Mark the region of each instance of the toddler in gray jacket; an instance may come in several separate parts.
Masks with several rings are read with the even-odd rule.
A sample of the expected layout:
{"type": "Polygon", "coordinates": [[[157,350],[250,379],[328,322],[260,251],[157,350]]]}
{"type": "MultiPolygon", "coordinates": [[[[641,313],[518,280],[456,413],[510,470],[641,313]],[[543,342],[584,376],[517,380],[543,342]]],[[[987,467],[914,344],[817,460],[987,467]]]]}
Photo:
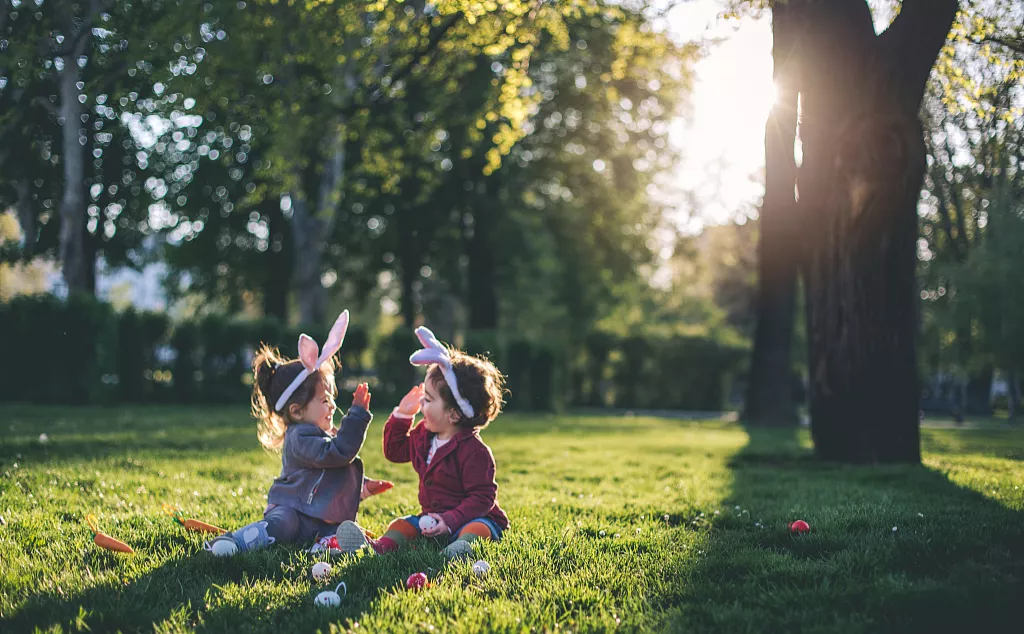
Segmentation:
{"type": "Polygon", "coordinates": [[[320,352],[312,339],[304,334],[299,339],[299,359],[287,360],[277,350],[264,345],[255,356],[253,364],[254,380],[251,411],[258,422],[258,437],[264,447],[281,454],[283,468],[268,492],[268,504],[262,520],[221,536],[206,544],[206,549],[218,556],[228,556],[273,544],[315,540],[333,534],[342,521],[355,519],[361,499],[391,488],[392,483],[364,478],[362,461],[358,456],[372,418],[369,408],[370,394],[366,382],[357,386],[351,407],[343,418],[339,430],[333,427],[336,394],[334,354],[340,349],[348,324],[348,310],[340,315],[320,352]]]}

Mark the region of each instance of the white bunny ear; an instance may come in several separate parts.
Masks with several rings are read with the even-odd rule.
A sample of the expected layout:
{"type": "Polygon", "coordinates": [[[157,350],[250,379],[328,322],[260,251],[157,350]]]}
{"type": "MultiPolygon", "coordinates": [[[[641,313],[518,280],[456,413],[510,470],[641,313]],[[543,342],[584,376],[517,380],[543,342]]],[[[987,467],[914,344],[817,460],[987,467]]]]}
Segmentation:
{"type": "Polygon", "coordinates": [[[437,340],[432,331],[424,326],[416,328],[415,333],[423,346],[428,349],[434,349],[445,350],[441,343],[437,340]]]}
{"type": "Polygon", "coordinates": [[[317,367],[336,353],[341,347],[346,334],[349,323],[349,312],[346,308],[339,316],[330,331],[321,353],[317,360],[317,367]]]}
{"type": "Polygon", "coordinates": [[[432,365],[437,364],[457,403],[459,408],[467,418],[473,418],[474,410],[469,402],[460,393],[448,350],[436,338],[428,328],[421,326],[416,329],[415,333],[424,348],[413,353],[410,357],[410,363],[414,365],[432,365]]]}
{"type": "Polygon", "coordinates": [[[414,365],[430,365],[444,363],[448,361],[448,356],[442,350],[429,349],[422,349],[414,353],[410,357],[410,363],[414,365]]]}
{"type": "Polygon", "coordinates": [[[304,333],[300,335],[298,345],[299,357],[305,369],[311,373],[317,369],[318,365],[318,358],[319,350],[315,341],[304,333]]]}

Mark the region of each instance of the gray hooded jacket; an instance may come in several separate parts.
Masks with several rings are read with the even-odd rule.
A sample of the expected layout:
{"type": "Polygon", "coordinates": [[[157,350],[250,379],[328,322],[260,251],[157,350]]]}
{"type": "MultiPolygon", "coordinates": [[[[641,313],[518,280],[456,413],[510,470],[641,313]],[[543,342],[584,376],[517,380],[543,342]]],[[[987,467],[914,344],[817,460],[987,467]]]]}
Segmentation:
{"type": "Polygon", "coordinates": [[[356,520],[363,480],[363,464],[357,454],[363,445],[372,416],[367,410],[354,405],[346,413],[335,436],[331,436],[311,423],[297,423],[287,426],[282,452],[282,471],[269,490],[268,503],[286,506],[308,515],[334,524],[347,520],[356,520]]]}

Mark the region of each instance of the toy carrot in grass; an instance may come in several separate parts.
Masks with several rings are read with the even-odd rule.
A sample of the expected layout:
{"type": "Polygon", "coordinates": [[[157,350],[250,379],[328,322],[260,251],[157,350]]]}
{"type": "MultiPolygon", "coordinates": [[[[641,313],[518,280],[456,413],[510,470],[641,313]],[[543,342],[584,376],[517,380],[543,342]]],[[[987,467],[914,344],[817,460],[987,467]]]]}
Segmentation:
{"type": "Polygon", "coordinates": [[[218,527],[198,520],[185,518],[181,509],[168,504],[163,504],[164,511],[170,515],[174,521],[189,530],[220,535],[226,533],[226,530],[218,527]]]}
{"type": "Polygon", "coordinates": [[[95,515],[90,514],[85,517],[87,523],[94,534],[94,543],[102,548],[114,551],[129,553],[135,552],[130,546],[106,534],[99,531],[97,521],[95,515]]]}

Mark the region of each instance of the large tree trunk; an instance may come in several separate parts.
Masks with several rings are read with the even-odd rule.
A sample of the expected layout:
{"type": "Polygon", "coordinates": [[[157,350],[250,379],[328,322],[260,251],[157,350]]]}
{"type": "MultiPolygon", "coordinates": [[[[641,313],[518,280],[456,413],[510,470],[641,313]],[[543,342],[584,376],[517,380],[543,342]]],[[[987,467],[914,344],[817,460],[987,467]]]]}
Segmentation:
{"type": "Polygon", "coordinates": [[[399,249],[396,255],[400,278],[400,311],[404,326],[410,328],[415,325],[416,316],[419,312],[419,288],[421,279],[420,270],[422,266],[422,261],[417,242],[418,232],[412,225],[416,214],[416,209],[403,208],[404,213],[396,216],[399,249]]]}
{"type": "MultiPolygon", "coordinates": [[[[323,133],[310,157],[323,157],[316,178],[308,178],[308,173],[298,179],[303,194],[297,197],[293,192],[292,241],[294,248],[294,284],[300,316],[300,323],[323,325],[326,319],[327,299],[328,293],[322,282],[326,245],[333,231],[341,201],[346,163],[346,118],[338,114],[323,133]],[[315,200],[315,207],[311,207],[310,200],[315,200]],[[314,199],[312,184],[316,184],[314,199]]],[[[355,77],[347,66],[338,66],[334,75],[336,88],[333,92],[332,104],[337,107],[344,103],[345,96],[353,93],[357,85],[355,77]]],[[[317,170],[315,163],[311,169],[317,170]]]]}
{"type": "Polygon", "coordinates": [[[497,178],[492,176],[486,180],[484,199],[472,214],[472,228],[467,228],[468,282],[467,298],[469,317],[469,329],[474,330],[482,329],[491,330],[498,328],[498,303],[496,289],[496,261],[495,254],[496,244],[495,227],[499,205],[497,198],[497,178]]]}
{"type": "Polygon", "coordinates": [[[32,184],[28,175],[19,178],[16,185],[17,197],[16,211],[23,236],[23,251],[25,256],[30,259],[34,254],[38,232],[32,197],[32,184]]]}
{"type": "Polygon", "coordinates": [[[82,119],[85,109],[79,101],[80,91],[77,84],[81,79],[76,54],[62,56],[63,68],[58,75],[61,98],[60,108],[64,186],[61,204],[60,255],[63,277],[69,293],[90,293],[89,266],[85,245],[86,232],[85,217],[86,205],[85,182],[85,156],[83,152],[86,133],[82,119]]]}
{"type": "Polygon", "coordinates": [[[765,193],[759,219],[757,321],[743,420],[759,425],[776,426],[795,425],[798,420],[793,396],[792,371],[792,339],[795,313],[797,261],[793,230],[795,208],[794,191],[796,168],[794,155],[797,120],[798,85],[795,71],[794,42],[789,5],[776,5],[773,10],[773,36],[774,80],[778,97],[767,119],[765,135],[765,193]]]}
{"type": "Polygon", "coordinates": [[[957,10],[957,0],[905,0],[900,16],[883,35],[875,37],[869,9],[862,0],[835,0],[829,3],[811,2],[801,5],[807,19],[802,64],[806,65],[801,127],[805,158],[798,177],[800,203],[811,251],[806,270],[812,433],[819,458],[855,463],[920,463],[916,350],[917,320],[916,254],[917,208],[925,167],[925,149],[918,111],[928,75],[957,10]]]}
{"type": "Polygon", "coordinates": [[[973,415],[988,416],[992,415],[991,396],[992,385],[994,374],[994,368],[990,365],[986,365],[969,375],[965,389],[965,412],[973,415]]]}
{"type": "Polygon", "coordinates": [[[327,294],[321,279],[323,271],[323,224],[314,212],[308,200],[303,194],[295,192],[291,195],[292,205],[292,237],[295,256],[294,265],[294,286],[301,324],[322,325],[326,318],[327,294]]]}
{"type": "Polygon", "coordinates": [[[288,293],[294,265],[293,256],[294,252],[288,224],[280,208],[280,200],[276,197],[270,197],[266,204],[265,212],[268,218],[270,238],[266,278],[263,290],[263,312],[265,316],[273,317],[285,324],[288,319],[288,293]]]}
{"type": "Polygon", "coordinates": [[[1008,415],[1010,419],[1015,419],[1020,413],[1021,401],[1020,374],[1017,370],[1008,372],[1008,415]]]}

